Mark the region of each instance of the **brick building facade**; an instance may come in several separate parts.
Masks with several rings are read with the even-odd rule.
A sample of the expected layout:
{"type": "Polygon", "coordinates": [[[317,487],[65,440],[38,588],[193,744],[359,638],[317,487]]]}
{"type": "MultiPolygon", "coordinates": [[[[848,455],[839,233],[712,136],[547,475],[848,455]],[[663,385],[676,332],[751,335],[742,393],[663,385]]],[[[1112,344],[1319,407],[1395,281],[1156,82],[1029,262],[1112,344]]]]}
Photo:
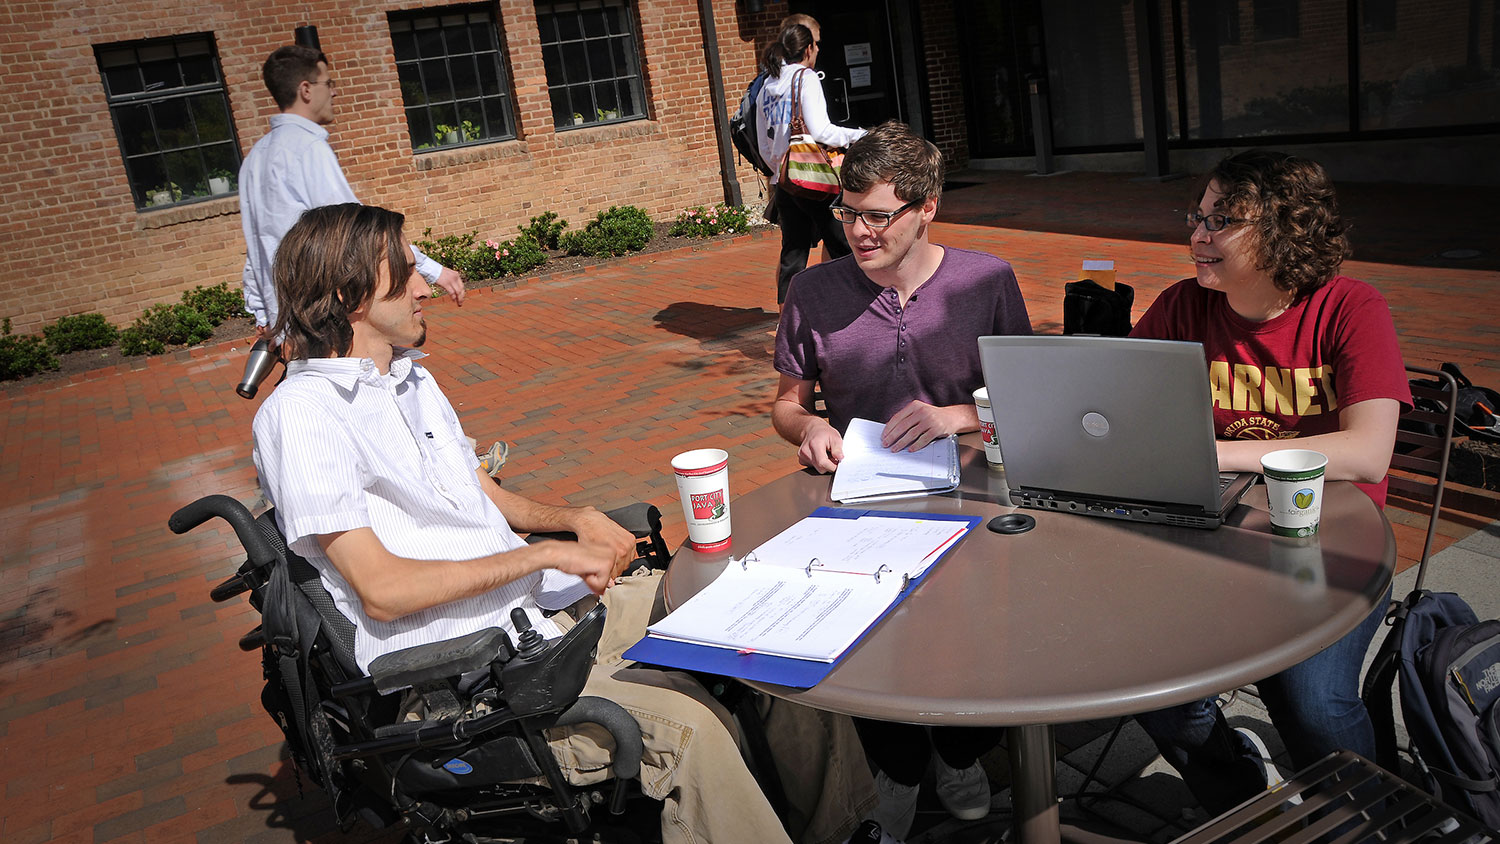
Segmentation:
{"type": "MultiPolygon", "coordinates": [[[[699,4],[690,0],[631,1],[644,93],[644,113],[638,120],[557,128],[538,27],[538,5],[528,0],[497,0],[493,8],[513,105],[514,138],[487,143],[415,151],[407,126],[388,13],[449,7],[447,0],[358,0],[249,4],[212,0],[122,0],[93,4],[67,0],[31,0],[0,8],[0,87],[7,105],[0,113],[0,172],[13,197],[0,210],[0,231],[20,273],[1,315],[12,318],[16,332],[30,332],[64,314],[96,311],[125,324],[154,302],[173,301],[187,288],[227,281],[237,288],[245,255],[237,199],[232,195],[151,207],[128,176],[96,48],[192,33],[208,34],[218,59],[240,154],[264,134],[276,109],[259,78],[263,59],[304,24],[317,25],[322,49],[331,57],[338,95],[330,139],[360,200],[404,211],[412,235],[430,226],[437,235],[479,230],[481,237],[510,238],[533,215],[553,210],[577,226],[611,204],[634,204],[662,221],[690,206],[721,201],[724,196],[699,4]]],[[[772,4],[751,15],[740,2],[712,3],[728,109],[733,110],[787,4],[772,4]]],[[[749,203],[760,194],[753,171],[736,159],[736,176],[749,203]]]]}

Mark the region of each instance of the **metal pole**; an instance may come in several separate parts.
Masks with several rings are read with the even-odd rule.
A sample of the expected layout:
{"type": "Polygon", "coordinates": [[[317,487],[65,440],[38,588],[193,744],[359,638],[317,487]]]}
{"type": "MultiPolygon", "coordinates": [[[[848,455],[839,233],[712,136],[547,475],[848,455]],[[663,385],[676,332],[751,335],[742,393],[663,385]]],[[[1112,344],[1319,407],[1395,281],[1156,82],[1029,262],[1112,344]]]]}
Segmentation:
{"type": "Polygon", "coordinates": [[[1060,813],[1056,797],[1054,731],[1050,725],[1009,727],[1007,742],[1013,792],[1013,813],[1012,826],[1015,839],[1020,844],[1061,844],[1060,813]]]}
{"type": "Polygon", "coordinates": [[[1047,175],[1054,172],[1052,152],[1052,137],[1045,76],[1041,74],[1028,74],[1027,79],[1031,103],[1033,135],[1036,154],[1035,171],[1037,175],[1047,175]]]}
{"type": "Polygon", "coordinates": [[[740,189],[734,165],[733,150],[729,134],[727,109],[713,11],[712,0],[699,0],[699,7],[706,66],[709,81],[711,105],[713,114],[725,203],[736,207],[742,204],[740,189]]]}

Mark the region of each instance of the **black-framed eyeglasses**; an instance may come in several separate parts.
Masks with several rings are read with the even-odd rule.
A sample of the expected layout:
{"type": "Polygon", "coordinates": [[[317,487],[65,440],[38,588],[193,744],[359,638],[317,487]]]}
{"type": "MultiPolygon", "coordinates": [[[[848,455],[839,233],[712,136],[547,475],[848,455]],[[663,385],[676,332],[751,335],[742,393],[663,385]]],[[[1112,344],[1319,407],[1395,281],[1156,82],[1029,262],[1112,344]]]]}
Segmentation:
{"type": "Polygon", "coordinates": [[[1251,222],[1251,218],[1237,218],[1217,213],[1206,215],[1201,214],[1195,211],[1191,211],[1186,214],[1186,225],[1191,229],[1196,229],[1201,223],[1207,232],[1221,231],[1229,225],[1251,222]]]}
{"type": "Polygon", "coordinates": [[[869,228],[884,228],[889,226],[898,218],[909,210],[923,203],[923,200],[919,199],[907,203],[894,211],[860,211],[838,204],[831,206],[830,210],[834,218],[844,224],[852,224],[857,218],[862,219],[869,228]]]}

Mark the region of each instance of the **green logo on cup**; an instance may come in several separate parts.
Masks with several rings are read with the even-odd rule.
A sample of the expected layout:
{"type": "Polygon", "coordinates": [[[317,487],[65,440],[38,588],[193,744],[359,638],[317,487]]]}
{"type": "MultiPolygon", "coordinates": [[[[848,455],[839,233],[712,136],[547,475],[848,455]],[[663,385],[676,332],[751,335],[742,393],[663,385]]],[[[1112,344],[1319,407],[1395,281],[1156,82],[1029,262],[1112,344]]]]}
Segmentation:
{"type": "Polygon", "coordinates": [[[1300,509],[1307,509],[1313,503],[1314,497],[1314,492],[1310,489],[1302,489],[1295,493],[1293,498],[1296,506],[1300,509]]]}

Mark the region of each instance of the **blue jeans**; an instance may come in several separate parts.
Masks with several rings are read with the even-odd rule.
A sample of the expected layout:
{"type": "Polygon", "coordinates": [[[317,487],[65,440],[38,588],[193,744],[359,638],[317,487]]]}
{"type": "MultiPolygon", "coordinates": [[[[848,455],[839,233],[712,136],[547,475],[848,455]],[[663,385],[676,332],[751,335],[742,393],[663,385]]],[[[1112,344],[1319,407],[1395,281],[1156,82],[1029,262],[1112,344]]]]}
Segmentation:
{"type": "MultiPolygon", "coordinates": [[[[1375,753],[1374,731],[1360,695],[1359,676],[1365,654],[1389,605],[1389,593],[1359,626],[1322,652],[1255,685],[1298,771],[1338,749],[1348,749],[1372,759],[1375,753]]],[[[1215,816],[1262,791],[1267,785],[1259,754],[1244,736],[1230,729],[1214,699],[1210,698],[1135,716],[1165,758],[1179,772],[1199,803],[1215,816]]]]}

